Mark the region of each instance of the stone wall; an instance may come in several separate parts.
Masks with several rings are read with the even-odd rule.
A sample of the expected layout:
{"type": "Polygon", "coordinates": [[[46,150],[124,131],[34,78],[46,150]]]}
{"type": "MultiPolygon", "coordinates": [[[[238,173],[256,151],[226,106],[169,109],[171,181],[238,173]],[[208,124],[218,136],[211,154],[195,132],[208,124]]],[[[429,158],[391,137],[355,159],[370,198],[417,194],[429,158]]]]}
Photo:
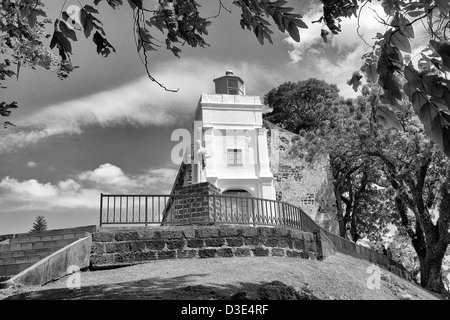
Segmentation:
{"type": "Polygon", "coordinates": [[[281,128],[265,120],[264,125],[268,130],[268,139],[270,162],[270,167],[275,179],[274,183],[278,200],[300,207],[305,212],[317,223],[329,231],[334,233],[338,233],[338,225],[336,217],[336,203],[332,178],[329,166],[328,157],[324,156],[310,163],[292,152],[296,143],[302,137],[281,128]]]}
{"type": "Polygon", "coordinates": [[[9,234],[5,235],[0,235],[0,242],[14,238],[16,236],[13,234],[9,234]]]}
{"type": "Polygon", "coordinates": [[[213,197],[206,197],[209,195],[221,194],[221,190],[210,183],[206,182],[205,183],[193,184],[180,187],[176,189],[172,193],[175,197],[171,198],[164,211],[163,218],[163,224],[201,224],[213,222],[214,220],[213,214],[214,210],[213,197]]]}
{"type": "Polygon", "coordinates": [[[320,257],[314,235],[310,233],[284,228],[224,226],[217,227],[165,227],[107,231],[92,234],[91,267],[95,269],[148,262],[153,260],[197,258],[263,256],[290,257],[297,257],[305,259],[315,259],[320,257]]]}

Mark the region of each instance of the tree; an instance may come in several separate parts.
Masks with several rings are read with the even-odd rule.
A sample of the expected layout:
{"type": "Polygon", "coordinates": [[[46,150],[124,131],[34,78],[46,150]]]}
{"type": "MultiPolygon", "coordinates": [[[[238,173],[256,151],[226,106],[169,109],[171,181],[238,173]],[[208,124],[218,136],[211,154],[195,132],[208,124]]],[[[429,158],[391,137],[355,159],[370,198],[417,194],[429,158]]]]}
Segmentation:
{"type": "Polygon", "coordinates": [[[442,277],[442,262],[450,240],[449,228],[450,224],[450,197],[449,193],[450,179],[450,168],[448,160],[435,144],[425,136],[423,127],[413,115],[412,107],[405,105],[406,112],[399,114],[404,131],[392,129],[388,130],[375,130],[373,138],[367,141],[364,147],[364,152],[383,164],[380,168],[394,193],[394,201],[399,218],[396,224],[402,231],[410,237],[412,245],[417,254],[420,267],[420,281],[422,286],[435,292],[448,294],[443,286],[442,277]]]}
{"type": "Polygon", "coordinates": [[[38,216],[35,221],[33,225],[33,227],[30,231],[30,233],[34,233],[43,231],[47,230],[47,223],[46,219],[42,216],[38,216]]]}
{"type": "MultiPolygon", "coordinates": [[[[25,66],[35,69],[38,67],[48,70],[59,67],[57,72],[59,77],[66,77],[68,69],[64,67],[70,64],[66,61],[58,62],[58,58],[44,42],[45,38],[51,37],[45,31],[45,25],[52,23],[48,18],[38,22],[37,16],[46,16],[43,3],[39,1],[13,1],[5,0],[1,2],[0,15],[0,54],[3,61],[0,61],[0,90],[7,88],[2,85],[1,81],[14,77],[19,78],[21,68],[25,66]]],[[[3,117],[9,117],[12,110],[18,107],[16,102],[0,102],[0,115],[3,117]]],[[[10,121],[5,121],[3,126],[13,125],[10,121]]]]}
{"type": "MultiPolygon", "coordinates": [[[[393,111],[402,109],[400,101],[406,97],[413,104],[427,132],[446,155],[450,156],[450,83],[446,77],[450,71],[449,16],[450,6],[448,0],[381,0],[387,19],[379,18],[380,23],[386,27],[385,33],[375,35],[377,40],[371,51],[364,55],[365,62],[361,69],[368,82],[379,84],[383,90],[379,97],[383,103],[390,105],[390,115],[396,115],[393,111]],[[422,71],[410,62],[406,64],[401,53],[410,53],[415,34],[414,27],[422,23],[428,25],[429,41],[421,55],[421,64],[428,64],[430,68],[422,71]],[[404,86],[400,86],[400,77],[407,81],[404,86]]],[[[193,0],[159,0],[157,8],[150,8],[141,0],[128,0],[129,7],[133,10],[134,16],[133,26],[136,36],[136,49],[143,63],[149,78],[167,90],[165,86],[151,76],[148,56],[151,52],[160,49],[160,43],[165,43],[165,48],[178,57],[181,51],[179,45],[185,43],[192,47],[204,47],[208,45],[204,37],[208,34],[207,29],[215,17],[202,17],[200,5],[193,0]],[[163,33],[164,41],[156,39],[155,29],[163,33]]],[[[283,0],[235,0],[231,2],[242,12],[240,26],[254,32],[259,42],[263,45],[265,40],[272,44],[273,24],[282,32],[287,32],[295,41],[300,42],[300,29],[308,28],[301,16],[283,0]]],[[[18,39],[19,43],[26,44],[29,35],[26,31],[41,25],[37,17],[46,15],[43,4],[40,0],[2,0],[2,21],[0,28],[1,34],[11,32],[4,26],[11,26],[19,33],[11,38],[18,39]]],[[[315,23],[322,23],[321,36],[326,42],[330,33],[337,34],[342,31],[340,23],[342,18],[359,17],[361,9],[372,0],[322,0],[323,14],[315,23]]],[[[61,60],[59,67],[63,78],[74,69],[70,62],[72,51],[72,42],[77,41],[77,31],[70,26],[72,21],[67,11],[61,11],[61,18],[55,20],[54,29],[49,48],[57,48],[61,60]]],[[[99,12],[95,7],[86,4],[80,8],[79,19],[84,35],[96,44],[98,54],[107,56],[115,49],[106,37],[106,33],[99,18],[99,12]]],[[[349,82],[356,90],[361,83],[362,74],[355,72],[349,82]]],[[[107,4],[114,9],[124,6],[123,0],[106,0],[107,4]]],[[[217,0],[219,10],[216,16],[229,10],[222,0],[217,0]]],[[[6,66],[0,66],[0,75],[12,71],[6,66]]],[[[35,40],[40,44],[46,35],[37,33],[35,40]]],[[[92,0],[96,7],[103,0],[92,0]]],[[[16,63],[23,58],[17,56],[13,58],[16,63]]],[[[32,60],[31,66],[38,64],[36,60],[32,60]]]]}
{"type": "Polygon", "coordinates": [[[274,109],[264,118],[301,136],[294,150],[294,155],[304,158],[308,161],[312,161],[315,157],[325,154],[329,157],[334,189],[339,227],[341,237],[345,237],[347,227],[350,227],[352,238],[355,242],[362,237],[367,237],[372,240],[377,241],[387,231],[386,227],[389,221],[392,210],[389,191],[379,187],[380,177],[377,167],[362,150],[361,144],[369,135],[371,127],[368,117],[370,110],[366,103],[367,99],[362,97],[355,101],[339,98],[337,86],[315,79],[310,79],[295,83],[287,82],[271,90],[265,97],[266,103],[274,109]]]}
{"type": "Polygon", "coordinates": [[[327,120],[330,116],[330,109],[332,105],[339,96],[337,86],[333,84],[329,84],[324,81],[313,78],[304,81],[300,81],[296,83],[286,82],[273,89],[264,96],[264,103],[273,109],[270,113],[265,115],[266,119],[292,132],[297,133],[301,130],[307,131],[318,128],[323,121],[327,120]]]}
{"type": "MultiPolygon", "coordinates": [[[[449,228],[450,224],[450,178],[449,161],[433,141],[429,140],[411,105],[405,104],[394,118],[390,117],[386,107],[379,98],[379,87],[372,85],[363,90],[364,95],[351,103],[337,99],[331,108],[332,114],[316,128],[300,131],[300,135],[306,139],[300,140],[296,150],[299,156],[306,154],[310,157],[325,153],[329,154],[337,205],[337,213],[340,224],[341,237],[349,224],[354,242],[363,235],[374,241],[380,240],[389,224],[393,224],[409,237],[420,267],[420,280],[423,287],[436,292],[447,294],[442,281],[442,261],[450,240],[449,228]],[[378,109],[373,120],[368,117],[373,114],[373,107],[378,109]],[[387,130],[381,123],[391,126],[387,130]]],[[[316,109],[318,116],[322,113],[321,107],[316,109]]]]}

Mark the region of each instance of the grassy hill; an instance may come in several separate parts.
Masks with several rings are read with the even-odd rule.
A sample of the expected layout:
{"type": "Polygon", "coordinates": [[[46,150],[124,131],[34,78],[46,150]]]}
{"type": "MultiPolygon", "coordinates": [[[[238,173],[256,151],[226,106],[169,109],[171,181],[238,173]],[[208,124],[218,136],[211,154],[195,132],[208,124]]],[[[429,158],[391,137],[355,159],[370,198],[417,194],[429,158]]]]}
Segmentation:
{"type": "Polygon", "coordinates": [[[82,272],[81,277],[81,290],[71,290],[66,288],[67,277],[41,287],[15,288],[0,290],[0,299],[147,299],[228,299],[235,294],[244,292],[249,293],[256,292],[261,284],[274,281],[280,281],[300,292],[308,292],[320,299],[347,300],[396,300],[400,299],[423,300],[438,299],[438,297],[405,280],[398,277],[382,269],[381,288],[372,290],[367,287],[367,280],[370,275],[366,269],[372,265],[366,261],[339,254],[322,261],[308,260],[292,258],[264,257],[171,260],[159,261],[110,270],[82,272]]]}

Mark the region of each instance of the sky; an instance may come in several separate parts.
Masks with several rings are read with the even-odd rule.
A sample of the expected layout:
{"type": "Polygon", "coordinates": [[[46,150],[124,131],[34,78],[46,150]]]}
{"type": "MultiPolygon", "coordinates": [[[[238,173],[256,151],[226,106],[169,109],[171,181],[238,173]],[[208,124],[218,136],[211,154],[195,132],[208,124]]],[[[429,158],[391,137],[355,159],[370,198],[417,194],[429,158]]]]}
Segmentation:
{"type": "MultiPolygon", "coordinates": [[[[163,48],[150,55],[150,72],[156,79],[170,89],[178,89],[177,93],[165,91],[149,80],[135,50],[132,22],[132,12],[127,3],[119,10],[113,10],[101,2],[99,6],[100,16],[109,41],[118,51],[105,58],[96,54],[94,43],[78,35],[79,41],[74,44],[72,62],[80,67],[65,80],[58,80],[54,71],[22,69],[18,81],[12,79],[3,83],[9,88],[1,91],[1,101],[17,101],[20,106],[9,119],[16,127],[0,130],[0,234],[28,232],[38,214],[46,217],[49,229],[98,224],[100,193],[123,193],[166,194],[170,192],[178,167],[171,159],[171,152],[177,141],[171,141],[172,132],[179,128],[191,129],[195,108],[202,93],[214,94],[213,79],[221,76],[230,69],[245,81],[247,95],[263,96],[271,89],[287,81],[299,81],[314,77],[337,84],[342,96],[354,99],[358,94],[346,83],[362,64],[361,55],[371,49],[356,34],[357,22],[356,18],[343,20],[342,26],[343,32],[325,43],[320,36],[321,23],[310,23],[320,17],[319,1],[289,1],[304,17],[310,29],[300,29],[301,42],[297,43],[274,27],[273,44],[260,45],[253,33],[240,27],[238,8],[231,5],[231,1],[222,1],[233,13],[222,10],[221,15],[212,21],[206,41],[211,45],[205,48],[189,48],[183,45],[180,60],[163,48]]],[[[369,45],[373,43],[373,35],[384,30],[374,18],[374,9],[383,17],[382,8],[376,2],[366,6],[362,12],[359,31],[369,45]]],[[[49,19],[57,19],[61,8],[61,1],[45,0],[49,19]]],[[[214,16],[218,11],[217,1],[204,0],[200,2],[204,16],[214,16]]],[[[154,0],[146,0],[147,7],[154,6],[154,0]]],[[[64,8],[79,2],[68,0],[64,8]]],[[[155,29],[153,35],[162,39],[161,33],[155,29]]]]}

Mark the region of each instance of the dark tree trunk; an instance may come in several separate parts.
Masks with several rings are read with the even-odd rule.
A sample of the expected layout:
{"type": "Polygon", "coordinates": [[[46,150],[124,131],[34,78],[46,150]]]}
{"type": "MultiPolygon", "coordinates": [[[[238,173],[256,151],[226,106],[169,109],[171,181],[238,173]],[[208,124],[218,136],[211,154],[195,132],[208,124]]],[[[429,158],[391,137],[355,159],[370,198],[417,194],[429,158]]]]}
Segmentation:
{"type": "Polygon", "coordinates": [[[337,188],[333,188],[335,189],[335,193],[337,212],[337,218],[339,226],[339,234],[341,237],[345,237],[345,232],[346,222],[344,218],[342,202],[341,195],[337,188]]]}
{"type": "Polygon", "coordinates": [[[442,294],[448,295],[448,293],[445,289],[442,279],[442,261],[446,250],[440,250],[435,248],[427,251],[427,254],[421,263],[421,278],[420,280],[421,286],[429,290],[437,293],[442,294]]]}
{"type": "Polygon", "coordinates": [[[416,222],[415,235],[412,239],[412,244],[417,254],[420,267],[420,285],[426,289],[441,294],[448,295],[442,280],[442,263],[447,247],[442,238],[439,240],[438,229],[434,229],[433,235],[429,238],[428,243],[425,242],[425,238],[419,223],[416,222]],[[438,241],[434,241],[431,239],[438,239],[438,241]]]}

